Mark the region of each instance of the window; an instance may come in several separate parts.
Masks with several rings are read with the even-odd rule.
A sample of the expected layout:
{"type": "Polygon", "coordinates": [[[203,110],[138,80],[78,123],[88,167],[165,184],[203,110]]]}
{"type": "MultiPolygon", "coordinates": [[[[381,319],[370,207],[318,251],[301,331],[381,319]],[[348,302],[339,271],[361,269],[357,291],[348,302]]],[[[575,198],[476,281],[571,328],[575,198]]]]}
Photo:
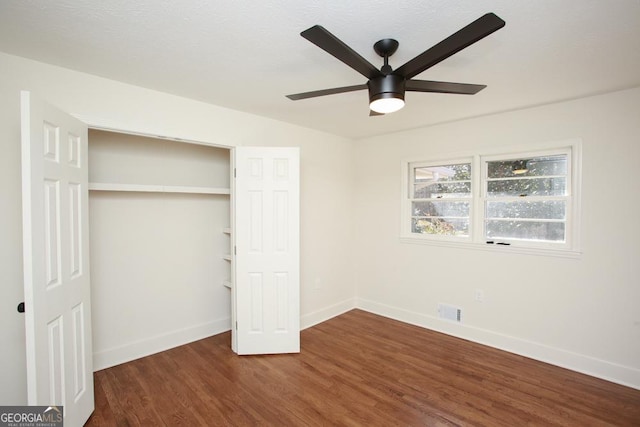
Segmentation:
{"type": "Polygon", "coordinates": [[[411,229],[412,233],[448,236],[468,237],[470,229],[470,216],[472,199],[471,176],[471,162],[467,161],[453,164],[412,164],[411,173],[411,229]]]}
{"type": "Polygon", "coordinates": [[[488,240],[538,242],[565,243],[567,236],[566,232],[567,212],[569,197],[567,186],[568,180],[568,154],[563,154],[501,160],[487,160],[483,162],[486,172],[483,187],[485,193],[484,206],[484,237],[488,240]]]}
{"type": "Polygon", "coordinates": [[[578,204],[578,160],[579,146],[577,141],[567,146],[536,151],[501,154],[476,154],[468,157],[442,161],[405,162],[408,177],[403,203],[403,241],[457,245],[480,248],[499,248],[522,252],[553,253],[569,256],[577,256],[578,204]]]}

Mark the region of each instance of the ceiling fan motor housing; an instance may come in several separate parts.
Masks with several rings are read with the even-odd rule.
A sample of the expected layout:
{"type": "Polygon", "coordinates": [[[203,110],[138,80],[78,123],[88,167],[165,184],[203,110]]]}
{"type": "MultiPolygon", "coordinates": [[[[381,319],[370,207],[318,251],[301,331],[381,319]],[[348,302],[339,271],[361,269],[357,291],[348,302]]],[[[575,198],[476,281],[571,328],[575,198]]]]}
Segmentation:
{"type": "Polygon", "coordinates": [[[387,75],[373,78],[369,80],[367,84],[369,92],[369,101],[372,102],[378,99],[389,98],[396,98],[404,100],[405,90],[405,79],[401,76],[393,74],[389,74],[387,75]]]}

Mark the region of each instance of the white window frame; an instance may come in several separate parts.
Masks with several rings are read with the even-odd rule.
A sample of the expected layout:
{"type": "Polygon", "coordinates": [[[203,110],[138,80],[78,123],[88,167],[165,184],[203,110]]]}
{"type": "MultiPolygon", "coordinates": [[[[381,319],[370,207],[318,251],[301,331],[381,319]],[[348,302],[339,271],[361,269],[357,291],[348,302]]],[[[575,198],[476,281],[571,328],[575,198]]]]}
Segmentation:
{"type": "Polygon", "coordinates": [[[468,242],[473,235],[474,223],[474,210],[476,202],[473,196],[474,192],[475,179],[473,178],[475,165],[473,157],[461,157],[463,158],[448,159],[444,161],[434,160],[429,161],[413,162],[407,164],[407,170],[408,186],[406,188],[407,199],[405,201],[405,208],[409,214],[409,221],[406,225],[407,228],[406,233],[418,236],[427,236],[431,239],[446,241],[468,242]],[[413,198],[414,181],[412,172],[414,168],[461,164],[465,164],[470,162],[472,171],[471,186],[471,191],[472,197],[468,198],[458,198],[446,199],[449,201],[468,201],[470,205],[469,230],[468,236],[457,236],[432,234],[426,235],[419,235],[411,232],[412,206],[413,201],[417,199],[413,198]]]}
{"type": "Polygon", "coordinates": [[[402,161],[402,193],[400,241],[404,243],[434,245],[478,250],[571,258],[578,258],[582,255],[580,238],[581,216],[581,139],[572,139],[563,141],[539,144],[534,147],[511,147],[507,149],[484,150],[480,152],[459,154],[431,159],[408,160],[402,161]],[[567,193],[565,243],[520,241],[504,241],[494,240],[494,244],[486,244],[484,225],[486,193],[487,161],[547,156],[555,154],[567,154],[568,163],[567,176],[567,193]],[[414,167],[465,163],[471,162],[472,180],[471,214],[468,237],[435,235],[412,233],[411,228],[413,189],[412,171],[414,167]]]}

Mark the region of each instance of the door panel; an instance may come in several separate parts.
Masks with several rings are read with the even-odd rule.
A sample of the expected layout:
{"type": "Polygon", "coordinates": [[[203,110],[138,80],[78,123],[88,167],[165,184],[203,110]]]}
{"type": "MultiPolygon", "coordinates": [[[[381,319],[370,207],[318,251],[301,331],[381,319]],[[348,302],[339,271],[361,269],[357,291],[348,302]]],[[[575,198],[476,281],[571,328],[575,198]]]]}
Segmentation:
{"type": "Polygon", "coordinates": [[[82,425],[94,409],[91,337],[91,321],[89,269],[87,131],[86,125],[23,92],[21,96],[21,111],[23,190],[23,230],[28,399],[29,405],[64,406],[64,425],[82,425]]]}
{"type": "Polygon", "coordinates": [[[234,298],[236,318],[234,337],[238,354],[294,353],[300,351],[299,329],[299,148],[236,147],[235,152],[236,175],[234,196],[235,218],[234,222],[236,243],[234,298]]]}

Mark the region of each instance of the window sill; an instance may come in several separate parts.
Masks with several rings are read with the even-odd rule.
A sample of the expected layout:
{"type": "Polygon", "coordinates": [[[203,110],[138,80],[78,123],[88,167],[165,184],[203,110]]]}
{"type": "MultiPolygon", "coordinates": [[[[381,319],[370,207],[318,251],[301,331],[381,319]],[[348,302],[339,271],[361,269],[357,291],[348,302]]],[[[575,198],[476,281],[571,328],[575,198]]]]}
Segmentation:
{"type": "Polygon", "coordinates": [[[509,245],[483,244],[467,242],[460,242],[428,239],[413,237],[400,237],[400,243],[417,244],[464,249],[487,251],[492,252],[521,254],[562,258],[576,259],[580,259],[582,255],[581,251],[561,249],[538,248],[509,245]]]}

